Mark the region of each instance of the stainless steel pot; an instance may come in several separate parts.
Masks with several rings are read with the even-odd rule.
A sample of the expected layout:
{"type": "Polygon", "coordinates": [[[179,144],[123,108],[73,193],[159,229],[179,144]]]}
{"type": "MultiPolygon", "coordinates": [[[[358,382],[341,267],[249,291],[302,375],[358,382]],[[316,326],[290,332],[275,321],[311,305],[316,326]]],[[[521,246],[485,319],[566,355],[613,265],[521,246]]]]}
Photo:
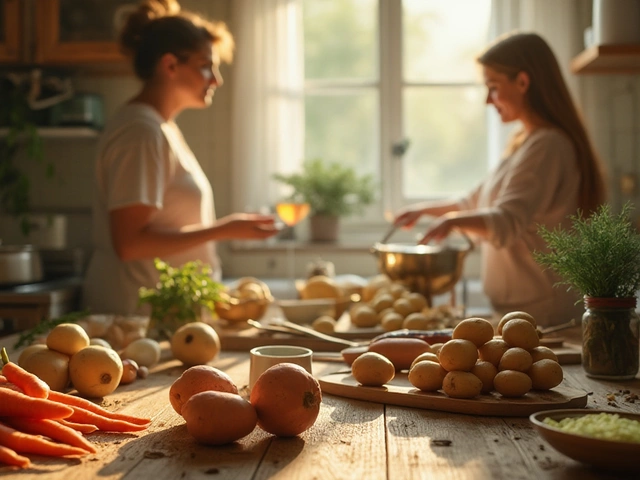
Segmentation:
{"type": "MultiPolygon", "coordinates": [[[[380,273],[386,274],[390,279],[404,285],[412,291],[422,293],[430,302],[433,295],[439,295],[450,291],[460,279],[463,269],[464,260],[468,252],[474,247],[468,236],[461,234],[462,242],[457,242],[451,237],[439,245],[421,245],[402,243],[377,243],[371,248],[371,252],[376,256],[378,269],[380,273]]],[[[391,235],[387,234],[386,239],[391,235]]]]}
{"type": "Polygon", "coordinates": [[[41,281],[43,277],[43,271],[41,258],[37,249],[30,245],[0,245],[0,285],[8,285],[29,283],[41,281]]]}

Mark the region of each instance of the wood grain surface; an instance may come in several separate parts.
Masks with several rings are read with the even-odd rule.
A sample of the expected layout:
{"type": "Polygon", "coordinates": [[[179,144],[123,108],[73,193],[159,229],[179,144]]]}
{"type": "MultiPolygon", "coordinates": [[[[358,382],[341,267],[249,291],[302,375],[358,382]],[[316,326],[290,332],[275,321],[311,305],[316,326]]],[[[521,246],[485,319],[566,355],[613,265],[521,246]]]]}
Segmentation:
{"type": "MultiPolygon", "coordinates": [[[[410,480],[414,479],[487,480],[501,479],[518,480],[558,479],[565,480],[638,479],[637,472],[625,473],[597,470],[577,462],[557,452],[539,436],[527,418],[472,415],[377,403],[337,396],[324,391],[320,413],[314,425],[298,437],[276,438],[257,427],[250,435],[226,446],[210,447],[197,444],[188,434],[184,421],[170,406],[168,392],[172,383],[186,368],[171,357],[167,344],[163,344],[161,363],[152,368],[149,376],[117,389],[113,394],[95,401],[110,410],[152,418],[152,423],[146,431],[134,434],[94,433],[86,436],[99,451],[78,459],[45,457],[30,455],[34,467],[22,471],[0,466],[0,478],[9,480],[166,479],[226,480],[301,479],[410,480]]],[[[628,399],[633,395],[640,395],[640,380],[617,382],[589,379],[578,365],[563,366],[565,376],[562,387],[588,393],[588,408],[593,408],[640,413],[640,403],[628,399]]],[[[226,351],[209,364],[228,373],[246,396],[249,376],[249,357],[247,352],[226,351]]],[[[314,376],[320,378],[345,369],[342,363],[313,361],[314,376]]],[[[16,337],[0,339],[0,345],[12,346],[16,337]]],[[[20,352],[10,352],[13,359],[20,352]]]]}

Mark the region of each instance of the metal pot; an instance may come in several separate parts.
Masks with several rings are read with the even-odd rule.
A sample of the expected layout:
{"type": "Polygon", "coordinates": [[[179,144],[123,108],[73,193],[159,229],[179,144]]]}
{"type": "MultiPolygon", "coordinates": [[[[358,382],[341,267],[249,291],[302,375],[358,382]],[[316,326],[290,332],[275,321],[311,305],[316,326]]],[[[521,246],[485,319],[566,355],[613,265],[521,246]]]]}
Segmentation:
{"type": "Polygon", "coordinates": [[[385,274],[392,280],[404,285],[412,291],[425,295],[430,302],[433,295],[443,294],[452,290],[462,275],[463,263],[468,252],[473,249],[473,244],[467,236],[463,234],[464,243],[454,242],[451,238],[439,245],[421,245],[401,243],[389,244],[377,243],[371,248],[371,252],[377,257],[377,264],[379,272],[385,274]]]}
{"type": "Polygon", "coordinates": [[[32,245],[0,245],[0,285],[5,285],[22,284],[36,282],[42,280],[43,276],[43,271],[41,258],[39,252],[32,245]]]}

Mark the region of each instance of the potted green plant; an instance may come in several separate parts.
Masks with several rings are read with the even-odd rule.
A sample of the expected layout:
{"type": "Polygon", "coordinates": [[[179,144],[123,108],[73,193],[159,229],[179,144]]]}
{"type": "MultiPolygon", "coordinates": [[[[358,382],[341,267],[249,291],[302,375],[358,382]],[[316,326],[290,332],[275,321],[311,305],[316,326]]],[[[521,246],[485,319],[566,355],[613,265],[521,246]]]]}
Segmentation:
{"type": "Polygon", "coordinates": [[[221,299],[220,293],[224,290],[224,286],[212,279],[212,271],[209,266],[198,261],[188,262],[179,267],[173,267],[157,258],[153,261],[159,273],[159,281],[155,288],[140,287],[139,292],[139,305],[150,304],[151,310],[150,335],[169,338],[176,329],[186,323],[202,320],[204,314],[215,315],[215,303],[221,299]]]}
{"type": "Polygon", "coordinates": [[[312,241],[335,241],[337,238],[339,218],[362,212],[364,208],[375,200],[375,186],[373,177],[369,175],[357,175],[354,169],[339,163],[328,163],[318,159],[303,162],[301,172],[288,175],[274,174],[274,179],[292,188],[291,201],[309,203],[311,212],[310,219],[311,233],[310,237],[312,241]]]}
{"type": "Polygon", "coordinates": [[[584,299],[586,309],[582,319],[583,350],[582,359],[583,368],[590,377],[618,380],[634,378],[638,371],[639,363],[639,318],[635,310],[637,292],[640,287],[640,237],[630,219],[631,204],[627,203],[617,215],[613,214],[609,205],[604,205],[587,219],[580,214],[571,217],[573,227],[569,230],[540,228],[539,233],[548,245],[548,251],[535,253],[536,262],[552,269],[562,277],[562,283],[580,292],[584,299]]]}

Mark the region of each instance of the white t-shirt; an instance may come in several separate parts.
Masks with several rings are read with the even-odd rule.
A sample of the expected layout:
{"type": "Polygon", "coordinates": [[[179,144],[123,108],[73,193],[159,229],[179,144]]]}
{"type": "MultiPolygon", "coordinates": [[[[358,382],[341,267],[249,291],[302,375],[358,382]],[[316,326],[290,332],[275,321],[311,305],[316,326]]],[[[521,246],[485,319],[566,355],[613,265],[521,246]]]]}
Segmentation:
{"type": "Polygon", "coordinates": [[[540,224],[551,230],[557,227],[570,228],[571,222],[568,216],[577,214],[577,199],[581,180],[573,144],[565,134],[556,129],[538,129],[532,133],[514,153],[503,160],[496,170],[460,204],[461,209],[475,209],[482,215],[490,235],[489,241],[482,244],[482,276],[484,290],[499,316],[514,310],[525,311],[533,315],[539,325],[545,326],[567,322],[573,318],[579,321],[584,310],[583,306],[574,304],[579,298],[575,291],[568,292],[566,285],[553,286],[561,280],[552,270],[541,267],[534,259],[533,251],[546,251],[546,245],[537,232],[540,224]]]}
{"type": "MultiPolygon", "coordinates": [[[[109,211],[125,206],[142,204],[156,207],[157,211],[151,218],[149,226],[152,230],[174,232],[186,227],[211,226],[215,220],[213,194],[210,184],[175,123],[164,120],[156,110],[145,104],[128,104],[121,108],[107,125],[98,145],[93,206],[93,236],[94,250],[85,278],[82,303],[94,313],[130,314],[147,310],[137,308],[139,287],[154,287],[159,279],[152,258],[123,262],[117,256],[112,245],[109,218],[109,211]]],[[[199,260],[212,266],[216,279],[220,278],[219,263],[213,241],[162,259],[176,268],[188,261],[199,260]]]]}

